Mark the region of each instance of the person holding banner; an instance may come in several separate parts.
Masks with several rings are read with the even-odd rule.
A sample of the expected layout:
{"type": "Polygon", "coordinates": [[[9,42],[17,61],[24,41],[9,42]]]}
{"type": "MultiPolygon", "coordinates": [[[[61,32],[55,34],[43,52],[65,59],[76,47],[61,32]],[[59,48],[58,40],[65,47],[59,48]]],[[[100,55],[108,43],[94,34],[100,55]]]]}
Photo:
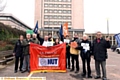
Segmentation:
{"type": "Polygon", "coordinates": [[[95,76],[95,79],[97,79],[101,78],[100,67],[101,64],[102,70],[103,75],[102,80],[107,80],[106,71],[106,60],[108,57],[107,52],[107,48],[110,48],[110,45],[109,38],[106,38],[106,40],[102,38],[102,33],[101,32],[97,32],[96,34],[96,38],[93,42],[93,53],[95,61],[95,65],[96,71],[97,76],[95,76]]]}
{"type": "Polygon", "coordinates": [[[52,34],[50,33],[48,33],[48,41],[52,41],[52,34]]]}
{"type": "Polygon", "coordinates": [[[37,38],[40,42],[40,45],[48,47],[51,46],[53,46],[53,42],[48,40],[49,37],[46,35],[45,34],[44,39],[40,37],[40,31],[38,31],[37,38]]]}
{"type": "Polygon", "coordinates": [[[91,62],[92,48],[91,43],[88,39],[88,36],[87,35],[83,35],[83,38],[80,44],[81,47],[78,47],[76,48],[81,50],[81,51],[80,55],[82,60],[83,71],[82,76],[85,77],[86,75],[86,62],[87,64],[87,72],[88,70],[87,76],[88,78],[92,78],[91,73],[90,60],[91,62]]]}
{"type": "Polygon", "coordinates": [[[28,34],[26,34],[26,38],[27,39],[23,40],[22,46],[24,47],[23,50],[23,54],[24,58],[23,63],[22,73],[26,72],[26,71],[30,72],[30,61],[29,63],[30,59],[29,46],[30,42],[34,42],[31,40],[31,36],[28,32],[28,34]]]}
{"type": "Polygon", "coordinates": [[[20,59],[20,65],[19,70],[22,71],[23,61],[23,45],[22,47],[23,39],[23,35],[20,35],[19,39],[16,43],[13,51],[13,55],[15,56],[15,67],[14,71],[15,69],[14,73],[17,73],[18,69],[19,61],[20,59]]]}
{"type": "Polygon", "coordinates": [[[32,38],[33,43],[40,44],[39,39],[38,41],[37,36],[38,35],[34,34],[33,33],[32,38]]]}
{"type": "Polygon", "coordinates": [[[76,69],[75,73],[78,73],[79,71],[79,50],[76,49],[76,47],[80,44],[80,40],[78,38],[78,34],[76,32],[74,35],[74,41],[73,39],[70,43],[70,51],[72,59],[72,69],[69,71],[74,71],[74,59],[76,62],[76,69]]]}
{"type": "Polygon", "coordinates": [[[59,38],[56,38],[55,41],[56,42],[52,45],[56,45],[60,44],[60,42],[59,38]]]}

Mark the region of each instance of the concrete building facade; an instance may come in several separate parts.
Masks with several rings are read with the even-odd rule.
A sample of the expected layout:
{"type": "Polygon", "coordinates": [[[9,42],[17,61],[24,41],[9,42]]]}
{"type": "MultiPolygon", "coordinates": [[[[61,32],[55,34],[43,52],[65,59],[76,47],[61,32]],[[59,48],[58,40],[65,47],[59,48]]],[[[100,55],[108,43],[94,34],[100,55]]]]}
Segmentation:
{"type": "Polygon", "coordinates": [[[26,31],[27,29],[32,30],[32,28],[31,28],[27,25],[14,16],[12,14],[4,13],[0,13],[0,22],[4,23],[5,25],[9,25],[13,28],[20,29],[18,30],[26,31]]]}
{"type": "Polygon", "coordinates": [[[83,34],[84,30],[84,19],[83,4],[83,0],[35,0],[35,25],[38,20],[39,28],[42,30],[40,31],[44,31],[43,34],[47,34],[49,32],[53,34],[57,32],[55,31],[58,31],[60,27],[60,25],[66,23],[64,22],[68,22],[69,32],[69,33],[71,37],[74,33],[75,32],[79,33],[80,35],[83,34]]]}

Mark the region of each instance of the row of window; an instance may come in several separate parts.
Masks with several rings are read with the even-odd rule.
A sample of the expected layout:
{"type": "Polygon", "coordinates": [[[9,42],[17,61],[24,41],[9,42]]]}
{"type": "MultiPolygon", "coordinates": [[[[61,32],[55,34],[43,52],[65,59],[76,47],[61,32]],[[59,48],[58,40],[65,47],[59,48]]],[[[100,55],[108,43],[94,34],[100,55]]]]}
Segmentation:
{"type": "MultiPolygon", "coordinates": [[[[60,25],[65,23],[65,21],[44,21],[44,25],[60,25]]],[[[72,25],[72,24],[69,20],[68,25],[72,25]]]]}
{"type": "Polygon", "coordinates": [[[71,4],[49,4],[46,3],[45,2],[44,7],[57,8],[71,8],[71,4]]]}
{"type": "Polygon", "coordinates": [[[52,13],[65,14],[71,14],[71,10],[58,10],[50,9],[46,9],[45,8],[44,13],[52,13]]]}
{"type": "Polygon", "coordinates": [[[71,2],[73,0],[44,0],[44,2],[71,2]]]}
{"type": "Polygon", "coordinates": [[[55,15],[44,15],[44,19],[67,19],[68,20],[69,19],[70,21],[71,17],[72,16],[67,16],[55,15]]]}

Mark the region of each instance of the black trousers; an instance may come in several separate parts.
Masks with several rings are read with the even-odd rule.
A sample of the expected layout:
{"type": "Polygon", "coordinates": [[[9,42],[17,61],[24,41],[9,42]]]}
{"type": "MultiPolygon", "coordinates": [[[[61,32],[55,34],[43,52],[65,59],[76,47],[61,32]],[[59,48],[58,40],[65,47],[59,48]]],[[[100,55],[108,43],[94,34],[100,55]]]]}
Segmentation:
{"type": "Polygon", "coordinates": [[[20,62],[19,70],[22,70],[23,62],[23,57],[22,56],[20,57],[15,56],[15,70],[18,70],[19,60],[20,62]]]}
{"type": "Polygon", "coordinates": [[[77,55],[71,54],[72,60],[72,70],[74,70],[74,61],[76,61],[76,71],[79,71],[79,56],[77,55]]]}
{"type": "Polygon", "coordinates": [[[88,76],[92,75],[91,74],[91,70],[90,63],[91,60],[89,56],[89,58],[85,58],[81,57],[82,61],[83,73],[84,74],[86,74],[86,61],[87,63],[87,68],[88,76]]]}
{"type": "Polygon", "coordinates": [[[66,54],[66,68],[70,68],[70,53],[68,51],[66,54]]]}

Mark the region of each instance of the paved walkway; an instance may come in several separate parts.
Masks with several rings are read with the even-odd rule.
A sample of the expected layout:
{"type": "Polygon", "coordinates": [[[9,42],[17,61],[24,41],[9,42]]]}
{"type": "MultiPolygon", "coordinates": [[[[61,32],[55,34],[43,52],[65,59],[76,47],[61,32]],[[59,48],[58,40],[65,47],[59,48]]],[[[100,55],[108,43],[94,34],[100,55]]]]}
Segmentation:
{"type": "MultiPolygon", "coordinates": [[[[107,60],[107,76],[109,80],[120,80],[120,54],[115,53],[117,52],[111,52],[113,51],[109,50],[108,51],[109,55],[108,53],[109,58],[107,60]]],[[[80,60],[80,72],[77,74],[73,73],[75,72],[70,72],[68,69],[67,73],[36,73],[31,76],[34,77],[46,77],[47,80],[96,80],[93,78],[91,79],[83,78],[80,76],[82,72],[82,68],[81,65],[82,67],[81,62],[81,58],[80,60]]],[[[9,65],[3,69],[0,69],[0,77],[27,77],[28,75],[27,71],[26,73],[22,73],[18,72],[19,73],[14,73],[14,64],[10,64],[12,65],[9,65]]],[[[94,61],[92,58],[91,62],[92,76],[95,76],[95,72],[94,61]]],[[[102,79],[97,79],[100,80],[102,79]]]]}

